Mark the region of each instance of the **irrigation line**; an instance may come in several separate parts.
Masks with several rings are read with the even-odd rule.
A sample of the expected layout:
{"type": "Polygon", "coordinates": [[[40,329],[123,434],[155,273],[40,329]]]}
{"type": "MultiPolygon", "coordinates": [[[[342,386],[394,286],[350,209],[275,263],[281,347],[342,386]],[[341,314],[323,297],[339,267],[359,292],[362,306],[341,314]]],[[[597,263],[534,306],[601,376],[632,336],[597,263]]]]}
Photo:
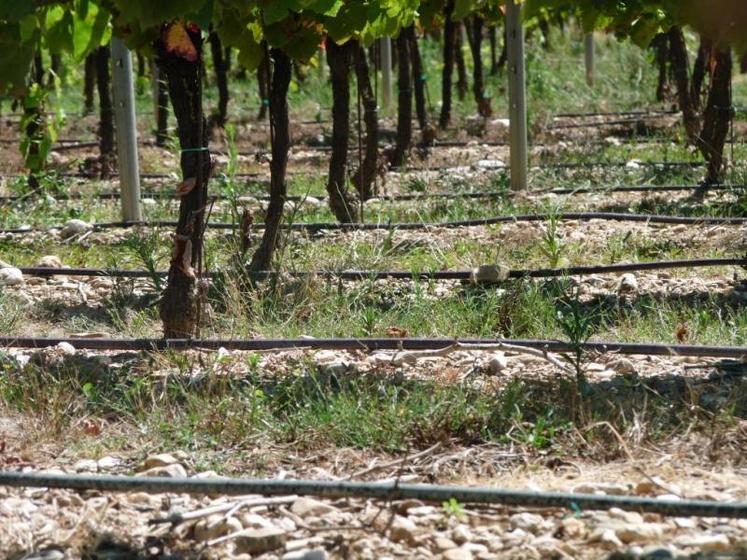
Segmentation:
{"type": "MultiPolygon", "coordinates": [[[[486,226],[507,223],[532,222],[546,222],[549,218],[548,214],[519,214],[476,219],[440,222],[360,223],[302,223],[296,222],[281,227],[298,231],[343,230],[347,231],[396,230],[414,230],[438,228],[458,228],[486,226]]],[[[559,214],[553,217],[561,221],[584,221],[597,220],[627,222],[638,222],[650,224],[734,225],[741,225],[747,223],[747,217],[676,216],[603,212],[584,212],[576,213],[571,212],[559,214]]],[[[94,231],[119,228],[142,227],[148,228],[165,227],[175,227],[178,222],[158,220],[156,221],[126,222],[104,222],[92,224],[94,231]]],[[[45,228],[21,228],[0,230],[0,234],[13,234],[18,235],[62,229],[62,225],[45,228]]],[[[221,230],[235,230],[241,227],[234,223],[208,222],[206,227],[221,230]]],[[[257,230],[264,230],[265,224],[259,223],[252,226],[257,230]]]]}
{"type": "Polygon", "coordinates": [[[563,341],[524,339],[383,338],[271,339],[130,339],[13,337],[0,337],[0,347],[38,349],[57,346],[61,343],[66,343],[80,350],[150,351],[170,349],[175,350],[217,350],[221,348],[239,351],[276,351],[297,349],[355,351],[437,350],[447,348],[456,343],[464,345],[496,345],[503,344],[538,349],[552,353],[574,352],[579,348],[586,352],[632,355],[705,357],[742,359],[747,357],[747,347],[740,347],[645,343],[588,342],[577,345],[563,341]]]}
{"type": "MultiPolygon", "coordinates": [[[[643,123],[647,117],[643,116],[639,118],[635,118],[614,120],[593,122],[549,125],[545,130],[549,131],[562,130],[588,128],[601,128],[607,126],[617,126],[643,123]]],[[[653,119],[658,117],[649,117],[653,119]]]]}
{"type": "MultiPolygon", "coordinates": [[[[540,195],[545,193],[574,195],[579,194],[598,193],[602,194],[614,192],[671,192],[691,190],[700,190],[704,189],[704,185],[642,185],[634,186],[619,185],[621,186],[599,187],[564,187],[533,191],[540,195]]],[[[747,189],[747,185],[710,185],[704,190],[715,191],[721,191],[742,190],[747,189]]]]}
{"type": "Polygon", "coordinates": [[[678,110],[667,110],[656,109],[652,110],[642,110],[620,111],[602,112],[570,113],[558,113],[552,118],[590,118],[608,116],[648,116],[675,115],[681,112],[678,110]]]}
{"type": "Polygon", "coordinates": [[[208,479],[59,474],[0,471],[0,485],[12,487],[32,487],[119,492],[175,493],[195,495],[209,495],[218,494],[230,496],[252,495],[275,496],[313,496],[331,499],[350,498],[364,498],[390,501],[412,499],[435,503],[443,503],[453,499],[466,504],[482,504],[523,507],[564,508],[575,510],[605,510],[615,507],[626,510],[680,517],[687,516],[734,518],[747,518],[747,502],[722,502],[698,500],[680,500],[551,492],[507,490],[496,488],[422,484],[330,481],[250,479],[208,479]]]}
{"type": "MultiPolygon", "coordinates": [[[[651,262],[557,268],[514,270],[508,272],[507,279],[540,278],[552,278],[601,274],[616,274],[626,272],[731,266],[747,267],[747,258],[714,258],[710,259],[672,260],[651,262]]],[[[446,280],[469,281],[473,280],[473,272],[465,270],[447,271],[396,271],[350,270],[339,271],[325,270],[294,272],[261,271],[254,273],[253,278],[264,279],[279,276],[302,278],[312,277],[353,281],[378,280],[388,279],[397,280],[446,280]]],[[[169,276],[167,271],[123,270],[111,269],[22,267],[21,272],[26,275],[43,277],[64,276],[127,278],[148,278],[169,276]]],[[[222,272],[217,271],[202,275],[207,278],[218,278],[223,276],[222,272]]],[[[501,279],[494,279],[491,283],[498,283],[501,279]]]]}

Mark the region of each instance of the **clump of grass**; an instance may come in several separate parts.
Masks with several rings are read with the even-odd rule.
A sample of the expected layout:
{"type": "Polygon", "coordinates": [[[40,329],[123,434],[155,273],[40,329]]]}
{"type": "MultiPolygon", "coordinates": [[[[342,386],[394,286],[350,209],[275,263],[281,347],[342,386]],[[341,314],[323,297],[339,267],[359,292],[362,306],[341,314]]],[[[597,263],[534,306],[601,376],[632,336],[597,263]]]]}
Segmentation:
{"type": "Polygon", "coordinates": [[[160,292],[163,286],[163,278],[157,273],[159,258],[162,253],[164,248],[159,229],[154,227],[150,232],[146,233],[137,232],[128,234],[123,240],[121,244],[122,248],[128,253],[136,258],[144,267],[149,274],[152,281],[155,287],[156,291],[160,292]]]}

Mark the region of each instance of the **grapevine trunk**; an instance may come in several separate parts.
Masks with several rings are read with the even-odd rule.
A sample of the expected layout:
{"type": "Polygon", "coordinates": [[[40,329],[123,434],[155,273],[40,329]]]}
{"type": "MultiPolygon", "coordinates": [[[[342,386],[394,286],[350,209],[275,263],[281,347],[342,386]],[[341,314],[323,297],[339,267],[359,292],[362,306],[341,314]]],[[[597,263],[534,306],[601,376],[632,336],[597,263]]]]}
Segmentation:
{"type": "Polygon", "coordinates": [[[96,73],[99,102],[99,153],[100,176],[103,180],[109,178],[112,170],[114,157],[114,128],[110,78],[110,50],[108,46],[102,46],[96,50],[96,73]]]}
{"type": "Polygon", "coordinates": [[[327,60],[330,72],[333,94],[332,116],[333,120],[332,139],[332,151],[330,160],[327,187],[330,208],[339,221],[345,223],[357,222],[358,217],[355,203],[348,194],[346,183],[349,131],[350,94],[349,81],[349,70],[353,53],[353,47],[350,41],[342,45],[338,45],[332,40],[328,39],[326,45],[327,60]]]}
{"type": "Polygon", "coordinates": [[[398,56],[398,111],[396,144],[392,159],[392,166],[397,167],[403,166],[410,147],[412,135],[412,98],[409,42],[407,29],[403,28],[396,40],[398,56]]]}
{"type": "Polygon", "coordinates": [[[174,242],[174,249],[168,275],[168,283],[159,306],[165,338],[184,338],[196,335],[199,327],[200,309],[200,299],[197,277],[202,265],[202,241],[208,180],[211,167],[207,144],[207,130],[202,107],[202,43],[199,30],[192,29],[188,35],[196,52],[193,60],[168,50],[164,40],[158,41],[156,47],[159,57],[158,63],[168,80],[169,95],[177,121],[177,131],[182,151],[180,162],[184,183],[194,181],[192,189],[181,197],[179,215],[174,242]]]}
{"type": "Polygon", "coordinates": [[[211,32],[209,36],[211,51],[219,96],[217,111],[213,115],[212,119],[212,124],[221,128],[225,126],[227,119],[227,108],[229,100],[229,96],[226,64],[224,60],[224,52],[222,44],[216,32],[211,32]]]}
{"type": "Polygon", "coordinates": [[[356,185],[361,199],[366,200],[374,194],[374,182],[378,164],[378,113],[376,99],[370,82],[369,67],[365,51],[357,41],[354,54],[357,82],[361,97],[364,114],[364,120],[366,132],[365,141],[365,152],[363,161],[356,178],[356,185]]]}
{"type": "Polygon", "coordinates": [[[286,173],[290,143],[289,117],[287,95],[291,77],[292,66],[290,58],[280,49],[272,49],[270,53],[273,63],[269,111],[270,125],[273,129],[272,144],[270,199],[265,221],[265,229],[261,243],[253,255],[249,268],[250,274],[270,268],[277,244],[286,196],[286,173]]]}
{"type": "Polygon", "coordinates": [[[454,0],[448,0],[444,10],[444,29],[443,42],[444,64],[442,74],[442,106],[439,121],[439,125],[442,130],[449,126],[451,119],[452,89],[452,79],[454,67],[456,28],[452,19],[452,15],[454,10],[454,0]]]}

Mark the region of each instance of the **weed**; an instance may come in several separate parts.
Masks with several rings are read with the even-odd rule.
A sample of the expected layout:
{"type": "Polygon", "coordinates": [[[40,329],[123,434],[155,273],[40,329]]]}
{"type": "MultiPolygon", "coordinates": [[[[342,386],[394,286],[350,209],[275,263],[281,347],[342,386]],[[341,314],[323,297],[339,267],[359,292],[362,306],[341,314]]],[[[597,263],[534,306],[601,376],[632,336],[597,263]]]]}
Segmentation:
{"type": "Polygon", "coordinates": [[[158,270],[157,265],[163,246],[159,229],[154,227],[149,233],[145,234],[138,232],[129,234],[123,239],[122,244],[123,249],[128,252],[139,260],[149,274],[150,278],[159,293],[163,286],[163,279],[157,272],[158,270]]]}
{"type": "Polygon", "coordinates": [[[557,268],[565,264],[565,260],[563,258],[564,244],[559,234],[558,229],[560,221],[560,209],[554,208],[547,214],[547,218],[540,248],[542,252],[549,261],[550,268],[557,268]]]}
{"type": "Polygon", "coordinates": [[[454,498],[451,498],[447,501],[442,502],[442,508],[445,515],[450,518],[455,518],[458,520],[462,520],[466,516],[466,512],[464,507],[459,501],[454,498]]]}
{"type": "Polygon", "coordinates": [[[599,309],[581,303],[578,284],[569,288],[569,283],[566,279],[561,286],[562,294],[557,299],[557,324],[567,342],[571,345],[572,351],[566,358],[575,370],[578,395],[583,399],[588,394],[588,386],[584,372],[586,353],[583,346],[595,333],[600,323],[601,314],[599,309]]]}

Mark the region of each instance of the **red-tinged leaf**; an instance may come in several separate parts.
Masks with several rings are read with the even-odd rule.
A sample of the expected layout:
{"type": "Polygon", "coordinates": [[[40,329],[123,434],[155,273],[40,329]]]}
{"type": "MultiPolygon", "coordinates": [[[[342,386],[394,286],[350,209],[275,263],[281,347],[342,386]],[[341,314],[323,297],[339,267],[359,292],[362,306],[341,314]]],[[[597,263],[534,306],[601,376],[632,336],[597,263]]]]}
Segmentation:
{"type": "Polygon", "coordinates": [[[387,328],[387,335],[391,337],[402,338],[406,338],[408,335],[408,331],[399,327],[394,326],[387,328]]]}
{"type": "Polygon", "coordinates": [[[186,195],[191,192],[195,188],[196,184],[196,178],[193,177],[185,180],[177,186],[176,192],[177,196],[181,197],[186,195]]]}
{"type": "Polygon", "coordinates": [[[102,426],[100,422],[97,422],[90,419],[85,419],[82,424],[82,429],[85,434],[91,436],[99,436],[102,432],[102,426]]]}
{"type": "Polygon", "coordinates": [[[184,25],[181,21],[175,21],[168,26],[163,34],[163,40],[166,52],[173,55],[184,59],[190,62],[195,62],[198,58],[198,52],[189,35],[184,25]]]}
{"type": "Polygon", "coordinates": [[[678,342],[682,343],[686,342],[689,337],[689,330],[686,324],[680,324],[677,329],[675,333],[676,339],[677,337],[678,342]]]}

